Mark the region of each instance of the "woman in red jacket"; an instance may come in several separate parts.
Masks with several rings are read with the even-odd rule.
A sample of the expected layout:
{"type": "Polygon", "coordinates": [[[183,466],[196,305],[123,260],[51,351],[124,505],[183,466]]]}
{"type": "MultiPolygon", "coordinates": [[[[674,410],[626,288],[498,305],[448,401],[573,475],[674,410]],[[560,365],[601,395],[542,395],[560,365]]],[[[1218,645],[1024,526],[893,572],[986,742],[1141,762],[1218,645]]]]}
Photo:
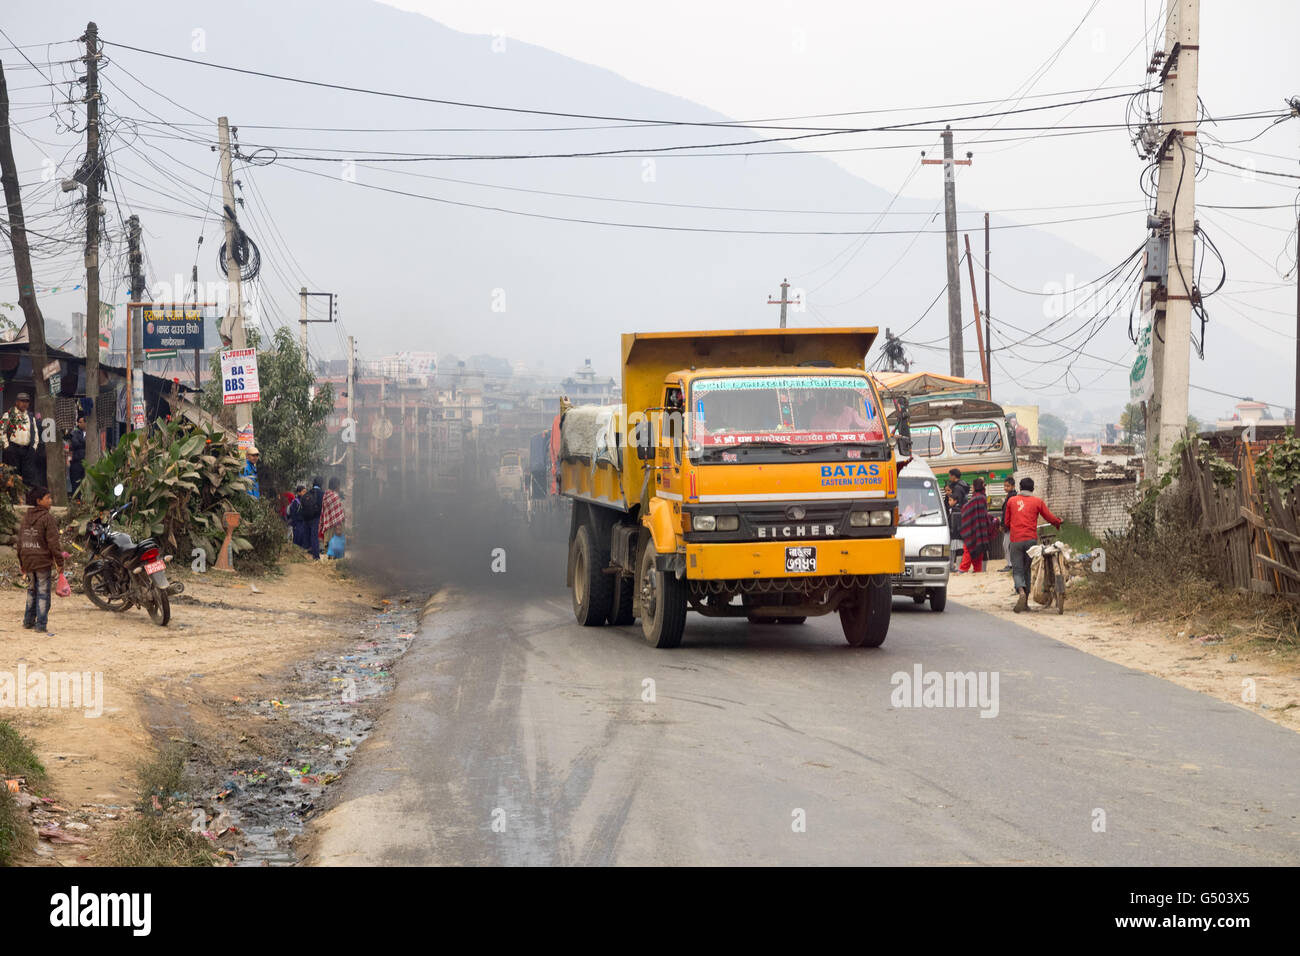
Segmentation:
{"type": "Polygon", "coordinates": [[[1018,599],[1014,609],[1016,613],[1028,610],[1029,586],[1029,564],[1028,549],[1037,543],[1037,525],[1040,516],[1059,530],[1062,521],[1055,516],[1041,499],[1033,495],[1034,485],[1032,478],[1021,479],[1019,494],[1007,502],[1004,515],[1004,522],[1009,532],[1010,544],[1010,558],[1018,599]]]}

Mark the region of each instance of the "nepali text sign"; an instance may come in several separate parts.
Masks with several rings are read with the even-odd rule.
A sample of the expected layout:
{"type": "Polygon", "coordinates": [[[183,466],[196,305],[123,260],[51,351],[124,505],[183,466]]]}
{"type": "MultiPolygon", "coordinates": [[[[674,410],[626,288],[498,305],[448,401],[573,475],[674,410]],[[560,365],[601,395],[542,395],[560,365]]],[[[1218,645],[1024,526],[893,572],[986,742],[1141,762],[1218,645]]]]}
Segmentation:
{"type": "Polygon", "coordinates": [[[223,387],[223,400],[226,405],[258,402],[260,399],[255,348],[222,351],[221,356],[221,363],[223,387]]]}
{"type": "Polygon", "coordinates": [[[143,327],[143,347],[145,351],[178,349],[191,350],[204,348],[204,329],[202,313],[198,308],[144,308],[142,317],[143,327]]]}

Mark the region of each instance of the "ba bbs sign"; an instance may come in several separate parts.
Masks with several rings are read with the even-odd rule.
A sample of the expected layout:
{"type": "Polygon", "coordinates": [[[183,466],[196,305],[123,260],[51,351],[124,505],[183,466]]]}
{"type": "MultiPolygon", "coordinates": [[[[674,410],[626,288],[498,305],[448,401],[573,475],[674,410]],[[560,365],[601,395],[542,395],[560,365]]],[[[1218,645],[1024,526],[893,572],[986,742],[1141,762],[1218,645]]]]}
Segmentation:
{"type": "Polygon", "coordinates": [[[258,402],[260,398],[255,349],[224,350],[221,354],[224,405],[258,402]]]}

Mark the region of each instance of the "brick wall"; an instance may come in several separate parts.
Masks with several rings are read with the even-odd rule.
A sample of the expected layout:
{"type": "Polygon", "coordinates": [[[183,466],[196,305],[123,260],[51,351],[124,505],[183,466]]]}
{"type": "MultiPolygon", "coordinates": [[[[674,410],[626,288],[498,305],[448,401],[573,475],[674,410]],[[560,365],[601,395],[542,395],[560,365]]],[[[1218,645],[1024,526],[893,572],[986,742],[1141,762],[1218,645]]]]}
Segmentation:
{"type": "Polygon", "coordinates": [[[1096,537],[1102,537],[1108,532],[1123,532],[1130,524],[1128,509],[1136,499],[1139,470],[1127,457],[1128,448],[1111,446],[1100,457],[1076,454],[1048,455],[1043,446],[1023,446],[1017,451],[1018,465],[1016,480],[1029,476],[1035,482],[1035,492],[1057,516],[1085,528],[1096,537]]]}

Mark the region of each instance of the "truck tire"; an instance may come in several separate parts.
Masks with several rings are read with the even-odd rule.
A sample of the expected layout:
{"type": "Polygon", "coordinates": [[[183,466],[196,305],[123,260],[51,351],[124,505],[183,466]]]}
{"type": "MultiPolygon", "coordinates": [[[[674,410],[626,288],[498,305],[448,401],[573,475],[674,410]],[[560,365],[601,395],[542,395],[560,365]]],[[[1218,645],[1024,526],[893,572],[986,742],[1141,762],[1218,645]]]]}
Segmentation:
{"type": "Polygon", "coordinates": [[[656,551],[652,542],[648,542],[638,566],[637,585],[639,592],[643,633],[648,643],[657,648],[674,648],[680,645],[685,624],[688,600],[687,586],[685,580],[679,580],[674,573],[655,570],[656,551]]]}
{"type": "Polygon", "coordinates": [[[611,607],[608,617],[609,624],[617,626],[624,626],[632,624],[635,620],[634,607],[634,595],[635,579],[629,575],[617,576],[616,582],[612,590],[612,598],[611,607]]]}
{"type": "Polygon", "coordinates": [[[872,579],[868,587],[862,590],[854,604],[838,609],[845,640],[853,647],[879,647],[885,640],[889,626],[892,604],[892,591],[888,576],[879,576],[872,579]]]}
{"type": "Polygon", "coordinates": [[[600,626],[605,624],[613,603],[614,576],[603,573],[606,561],[594,541],[594,536],[589,526],[583,524],[578,529],[573,546],[574,576],[572,594],[575,617],[578,623],[584,626],[600,626]]]}
{"type": "Polygon", "coordinates": [[[932,612],[941,612],[946,608],[947,587],[930,589],[929,594],[929,598],[930,608],[932,612]]]}

